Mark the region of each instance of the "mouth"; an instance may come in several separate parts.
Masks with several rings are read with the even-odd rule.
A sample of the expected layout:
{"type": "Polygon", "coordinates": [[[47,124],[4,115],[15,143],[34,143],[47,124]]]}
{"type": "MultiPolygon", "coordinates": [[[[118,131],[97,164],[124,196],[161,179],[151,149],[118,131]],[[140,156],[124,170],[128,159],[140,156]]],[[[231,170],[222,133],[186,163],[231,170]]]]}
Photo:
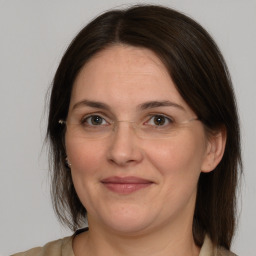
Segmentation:
{"type": "Polygon", "coordinates": [[[109,190],[116,193],[121,194],[130,194],[137,191],[148,187],[154,184],[154,182],[137,177],[130,176],[128,177],[122,177],[112,176],[114,177],[109,177],[105,179],[101,180],[101,183],[109,190]]]}

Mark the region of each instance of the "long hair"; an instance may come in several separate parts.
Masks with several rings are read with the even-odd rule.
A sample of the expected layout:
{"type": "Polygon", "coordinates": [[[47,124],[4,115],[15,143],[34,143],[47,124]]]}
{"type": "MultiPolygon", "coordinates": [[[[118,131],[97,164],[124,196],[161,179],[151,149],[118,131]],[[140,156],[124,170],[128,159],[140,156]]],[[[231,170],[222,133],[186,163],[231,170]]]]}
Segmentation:
{"type": "Polygon", "coordinates": [[[236,103],[229,72],[221,53],[212,38],[200,25],[190,18],[174,10],[165,7],[148,5],[141,5],[122,10],[111,10],[99,16],[82,29],[72,42],[66,51],[60,63],[54,78],[51,93],[47,135],[50,142],[50,151],[52,178],[52,187],[51,192],[55,210],[60,220],[74,230],[80,227],[86,221],[86,210],[80,201],[75,190],[70,173],[65,162],[66,154],[64,142],[65,128],[57,123],[61,119],[66,119],[68,112],[73,83],[82,67],[97,53],[112,45],[121,44],[142,47],[152,50],[165,65],[179,93],[199,118],[207,130],[214,131],[224,126],[227,136],[226,148],[222,159],[218,166],[211,173],[202,173],[199,178],[193,225],[193,231],[194,239],[197,245],[202,245],[206,232],[215,244],[229,249],[235,229],[236,219],[236,190],[239,170],[242,170],[239,126],[236,103]]]}

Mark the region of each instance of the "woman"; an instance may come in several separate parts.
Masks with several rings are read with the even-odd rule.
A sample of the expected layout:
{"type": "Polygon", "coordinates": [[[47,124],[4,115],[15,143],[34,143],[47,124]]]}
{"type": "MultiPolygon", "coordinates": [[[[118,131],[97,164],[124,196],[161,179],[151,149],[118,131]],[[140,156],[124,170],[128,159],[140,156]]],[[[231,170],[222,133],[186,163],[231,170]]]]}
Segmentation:
{"type": "Polygon", "coordinates": [[[103,255],[201,255],[234,255],[229,251],[235,228],[235,195],[238,173],[241,166],[239,128],[236,106],[231,82],[225,62],[215,43],[206,31],[193,20],[171,9],[158,6],[135,6],[125,10],[109,11],[89,23],[74,39],[62,59],[54,78],[51,96],[47,135],[51,143],[52,173],[52,193],[55,210],[60,220],[76,232],[72,237],[62,239],[17,255],[64,255],[68,256],[103,255]],[[88,220],[88,228],[79,230],[88,220]]]}

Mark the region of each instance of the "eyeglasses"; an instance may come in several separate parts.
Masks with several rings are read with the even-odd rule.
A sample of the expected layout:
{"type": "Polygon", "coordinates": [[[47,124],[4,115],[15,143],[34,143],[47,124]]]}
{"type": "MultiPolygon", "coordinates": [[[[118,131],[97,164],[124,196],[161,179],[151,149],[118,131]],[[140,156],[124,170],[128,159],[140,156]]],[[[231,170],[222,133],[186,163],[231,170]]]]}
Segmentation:
{"type": "Polygon", "coordinates": [[[133,121],[121,120],[115,120],[117,121],[110,120],[98,114],[93,114],[83,118],[80,122],[68,122],[63,120],[59,120],[59,124],[65,124],[68,132],[73,136],[90,139],[100,139],[108,137],[116,133],[121,125],[127,125],[130,127],[132,127],[135,133],[139,138],[146,139],[162,139],[174,136],[178,133],[178,131],[187,126],[190,122],[194,121],[199,120],[196,116],[192,118],[178,121],[164,115],[157,114],[148,116],[146,120],[138,122],[133,121]]]}

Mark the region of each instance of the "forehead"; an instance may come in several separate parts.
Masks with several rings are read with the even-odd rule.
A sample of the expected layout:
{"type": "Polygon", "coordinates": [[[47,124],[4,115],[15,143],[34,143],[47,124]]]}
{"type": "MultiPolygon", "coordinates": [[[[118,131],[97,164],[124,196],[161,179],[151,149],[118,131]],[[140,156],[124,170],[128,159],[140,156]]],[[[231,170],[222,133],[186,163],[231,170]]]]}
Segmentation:
{"type": "Polygon", "coordinates": [[[166,68],[159,58],[157,57],[155,53],[148,49],[124,45],[115,45],[101,51],[91,58],[84,66],[81,70],[75,81],[73,88],[71,100],[71,105],[78,101],[85,99],[97,101],[101,101],[114,106],[119,107],[126,104],[140,104],[144,101],[163,100],[171,100],[179,104],[187,105],[186,104],[178,92],[166,68]]]}
{"type": "Polygon", "coordinates": [[[99,52],[95,55],[92,58],[86,65],[88,67],[95,65],[99,65],[105,63],[110,64],[112,66],[103,66],[107,69],[110,68],[118,62],[120,64],[124,64],[124,66],[118,65],[119,68],[116,70],[124,72],[131,71],[137,72],[135,71],[141,72],[145,67],[145,65],[149,72],[151,68],[153,72],[157,66],[161,72],[165,72],[166,69],[161,61],[155,53],[147,48],[130,46],[130,45],[121,44],[117,44],[109,47],[99,52]],[[135,65],[133,64],[139,64],[144,66],[135,65]],[[143,69],[139,68],[143,66],[143,69]]]}

